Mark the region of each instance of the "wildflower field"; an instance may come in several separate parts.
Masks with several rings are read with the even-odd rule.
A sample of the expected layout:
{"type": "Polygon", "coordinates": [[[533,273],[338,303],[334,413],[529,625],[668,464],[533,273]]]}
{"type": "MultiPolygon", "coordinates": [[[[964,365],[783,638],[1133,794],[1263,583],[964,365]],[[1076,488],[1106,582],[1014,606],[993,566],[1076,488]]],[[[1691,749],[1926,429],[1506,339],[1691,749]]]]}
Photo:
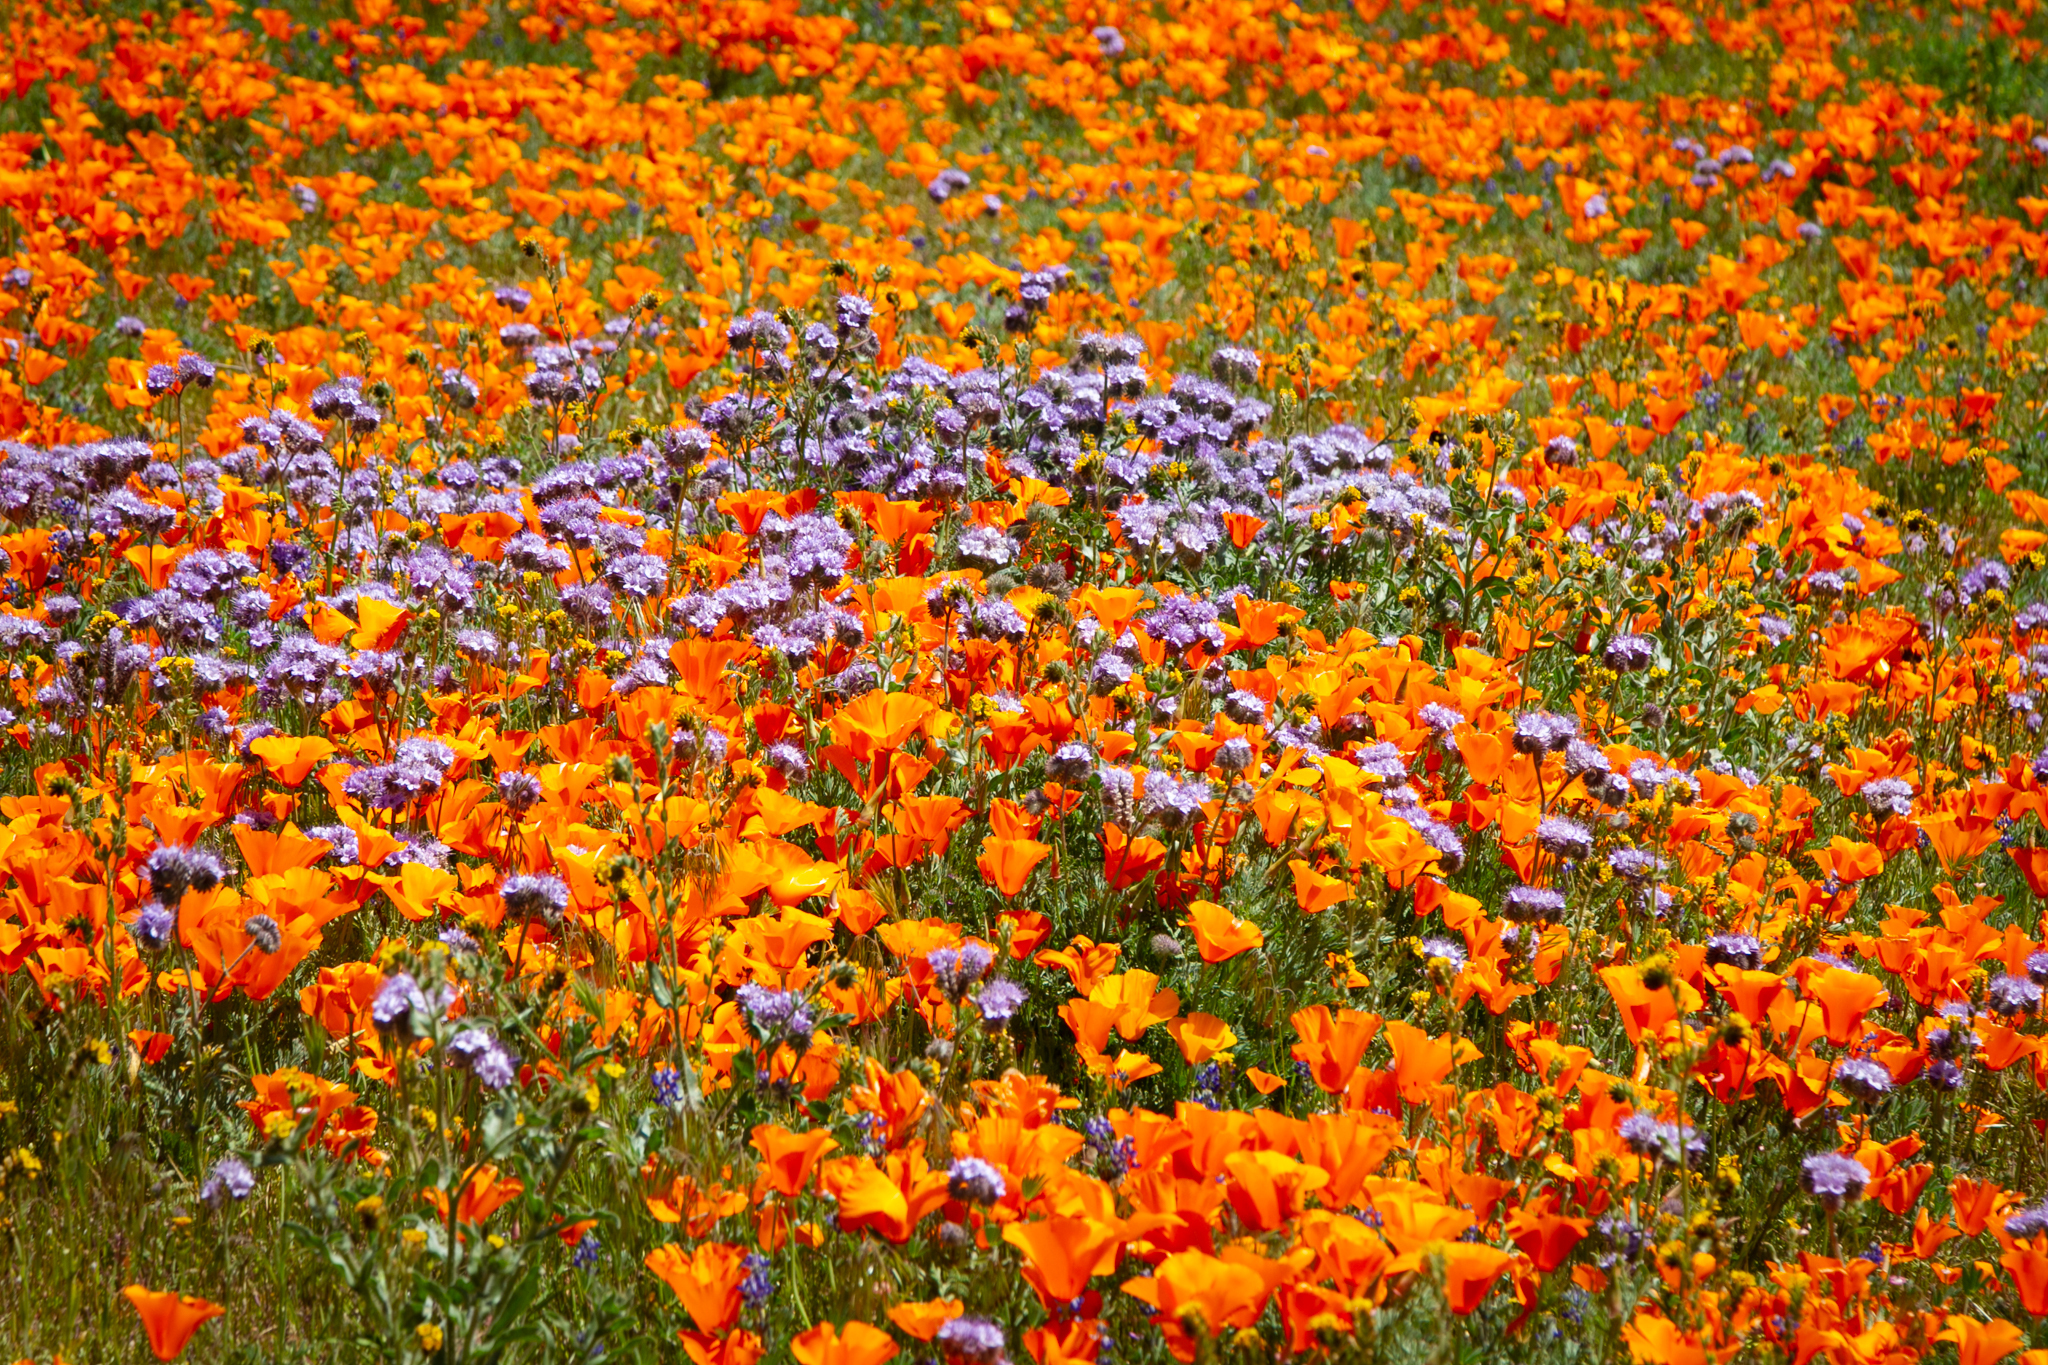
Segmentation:
{"type": "Polygon", "coordinates": [[[0,1361],[1036,1365],[1353,1361],[2048,1365],[2048,16],[2039,0],[1420,3],[1416,0],[487,0],[11,0],[0,21],[0,1361]]]}

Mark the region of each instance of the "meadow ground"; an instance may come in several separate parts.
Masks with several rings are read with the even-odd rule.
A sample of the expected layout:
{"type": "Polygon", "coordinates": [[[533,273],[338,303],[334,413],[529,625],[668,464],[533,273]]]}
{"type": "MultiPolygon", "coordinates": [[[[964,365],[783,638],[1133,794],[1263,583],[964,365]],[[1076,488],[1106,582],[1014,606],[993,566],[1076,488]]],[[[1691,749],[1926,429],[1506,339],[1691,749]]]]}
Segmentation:
{"type": "Polygon", "coordinates": [[[0,1361],[961,1365],[1269,1361],[2048,1362],[2048,735],[2048,63],[2039,1],[1534,4],[696,0],[149,4],[18,0],[0,10],[0,701],[0,1361]]]}

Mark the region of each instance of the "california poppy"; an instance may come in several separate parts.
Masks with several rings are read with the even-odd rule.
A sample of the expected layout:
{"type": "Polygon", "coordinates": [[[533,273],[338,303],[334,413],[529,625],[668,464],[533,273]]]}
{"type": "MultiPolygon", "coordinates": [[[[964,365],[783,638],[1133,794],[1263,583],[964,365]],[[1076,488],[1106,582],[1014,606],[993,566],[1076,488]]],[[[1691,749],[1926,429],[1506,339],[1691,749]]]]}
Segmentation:
{"type": "Polygon", "coordinates": [[[863,1321],[850,1319],[843,1327],[835,1327],[831,1322],[821,1322],[790,1340],[790,1352],[800,1365],[883,1365],[898,1354],[898,1348],[888,1334],[863,1321]]]}
{"type": "Polygon", "coordinates": [[[767,1190],[792,1199],[804,1190],[822,1157],[837,1148],[839,1143],[825,1129],[809,1129],[797,1134],[774,1124],[761,1124],[752,1129],[752,1145],[762,1154],[756,1182],[756,1191],[767,1190]]]}
{"type": "Polygon", "coordinates": [[[1007,899],[1015,897],[1023,888],[1035,867],[1052,852],[1052,846],[1027,838],[1002,838],[991,835],[984,838],[977,865],[985,880],[1007,899]]]}
{"type": "Polygon", "coordinates": [[[1227,960],[1243,952],[1262,947],[1265,941],[1264,931],[1256,923],[1238,918],[1222,905],[1210,901],[1197,899],[1189,902],[1184,922],[1194,935],[1199,954],[1205,963],[1216,964],[1227,960]]]}
{"type": "Polygon", "coordinates": [[[1005,1224],[1001,1236],[1023,1255],[1023,1274],[1049,1308],[1076,1300],[1086,1289],[1091,1278],[1114,1271],[1125,1233],[1119,1220],[1056,1215],[1050,1218],[1005,1224]]]}
{"type": "Polygon", "coordinates": [[[1315,914],[1351,898],[1352,890],[1347,882],[1316,871],[1310,863],[1302,859],[1294,859],[1288,864],[1293,874],[1297,902],[1304,913],[1315,914]]]}
{"type": "Polygon", "coordinates": [[[225,1312],[224,1308],[199,1298],[180,1295],[171,1291],[152,1291],[138,1284],[131,1284],[122,1290],[123,1295],[133,1304],[141,1318],[153,1353],[161,1362],[177,1359],[198,1327],[225,1312]]]}
{"type": "Polygon", "coordinates": [[[688,1253],[675,1243],[667,1243],[646,1254],[645,1265],[671,1288],[698,1329],[706,1333],[722,1333],[737,1322],[742,1305],[740,1287],[745,1275],[742,1248],[730,1244],[707,1241],[688,1253]]]}

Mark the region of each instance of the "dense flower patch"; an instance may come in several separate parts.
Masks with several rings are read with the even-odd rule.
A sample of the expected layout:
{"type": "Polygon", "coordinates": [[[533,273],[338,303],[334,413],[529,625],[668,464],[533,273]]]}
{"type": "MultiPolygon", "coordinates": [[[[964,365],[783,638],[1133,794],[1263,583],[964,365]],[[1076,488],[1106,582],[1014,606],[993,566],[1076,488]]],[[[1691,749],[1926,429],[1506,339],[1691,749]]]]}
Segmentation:
{"type": "Polygon", "coordinates": [[[1505,1358],[1853,1362],[2048,1360],[2048,735],[2048,466],[2040,324],[2048,315],[2048,125],[2039,6],[1390,6],[715,3],[112,7],[28,1],[12,9],[0,137],[0,745],[0,1339],[24,1360],[688,1360],[703,1365],[1505,1358]]]}

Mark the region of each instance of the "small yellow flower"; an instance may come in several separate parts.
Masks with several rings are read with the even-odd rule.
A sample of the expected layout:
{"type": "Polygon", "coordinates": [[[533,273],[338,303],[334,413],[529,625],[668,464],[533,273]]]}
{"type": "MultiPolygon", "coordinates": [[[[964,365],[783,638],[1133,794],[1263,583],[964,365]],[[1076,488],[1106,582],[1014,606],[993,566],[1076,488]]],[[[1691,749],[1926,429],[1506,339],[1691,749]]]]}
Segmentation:
{"type": "Polygon", "coordinates": [[[444,1334],[439,1325],[429,1322],[421,1322],[415,1330],[421,1351],[426,1354],[431,1354],[439,1350],[443,1344],[444,1334]]]}

